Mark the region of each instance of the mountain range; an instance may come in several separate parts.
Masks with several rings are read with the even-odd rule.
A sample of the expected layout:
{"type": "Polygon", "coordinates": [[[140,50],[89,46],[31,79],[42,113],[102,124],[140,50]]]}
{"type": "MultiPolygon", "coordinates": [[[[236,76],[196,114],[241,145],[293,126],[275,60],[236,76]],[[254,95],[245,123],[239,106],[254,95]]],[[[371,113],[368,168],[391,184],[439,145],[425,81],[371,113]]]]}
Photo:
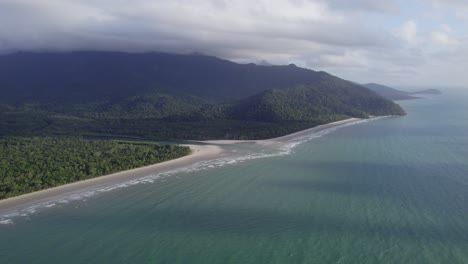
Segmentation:
{"type": "Polygon", "coordinates": [[[309,70],[292,65],[276,66],[249,64],[240,64],[210,56],[196,54],[185,55],[154,53],[84,52],[63,53],[16,53],[0,56],[0,135],[60,135],[140,137],[162,139],[204,139],[227,138],[239,139],[262,138],[278,136],[325,123],[352,117],[366,118],[370,116],[406,114],[400,106],[362,86],[326,73],[309,70]]]}

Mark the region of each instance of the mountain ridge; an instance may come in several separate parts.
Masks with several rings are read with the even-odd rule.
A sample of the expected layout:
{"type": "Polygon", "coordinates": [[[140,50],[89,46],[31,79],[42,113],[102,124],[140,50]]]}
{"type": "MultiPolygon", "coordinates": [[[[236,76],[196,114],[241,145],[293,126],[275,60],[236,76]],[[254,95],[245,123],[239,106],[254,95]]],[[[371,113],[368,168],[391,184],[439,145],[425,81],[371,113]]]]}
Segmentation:
{"type": "Polygon", "coordinates": [[[206,55],[181,55],[161,53],[146,53],[138,54],[114,52],[74,52],[70,53],[21,53],[0,56],[0,90],[4,96],[0,101],[0,135],[14,132],[30,134],[89,135],[110,134],[177,139],[192,136],[196,139],[231,138],[262,138],[282,135],[313,126],[352,117],[366,118],[372,115],[405,115],[404,110],[400,106],[361,86],[324,72],[309,70],[292,65],[278,66],[263,66],[252,64],[240,64],[206,55]],[[191,126],[192,133],[182,126],[191,126]]]}

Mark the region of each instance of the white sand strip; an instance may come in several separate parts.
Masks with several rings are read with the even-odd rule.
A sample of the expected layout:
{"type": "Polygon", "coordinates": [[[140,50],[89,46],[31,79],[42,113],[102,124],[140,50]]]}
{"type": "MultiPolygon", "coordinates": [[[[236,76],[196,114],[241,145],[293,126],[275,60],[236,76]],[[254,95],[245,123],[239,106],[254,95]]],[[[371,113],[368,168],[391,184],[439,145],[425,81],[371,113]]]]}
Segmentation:
{"type": "Polygon", "coordinates": [[[129,181],[135,179],[164,171],[170,170],[190,165],[200,161],[213,159],[222,155],[223,151],[219,146],[207,145],[185,145],[191,148],[193,154],[176,159],[163,162],[156,164],[103,176],[64,185],[19,196],[0,201],[0,215],[19,208],[24,208],[36,204],[58,199],[77,193],[103,186],[108,186],[129,181]]]}
{"type": "Polygon", "coordinates": [[[276,138],[261,140],[217,140],[199,141],[197,142],[207,143],[205,144],[224,145],[244,143],[252,143],[264,145],[273,145],[279,143],[285,142],[291,139],[307,135],[321,131],[330,128],[362,120],[364,120],[359,118],[350,118],[348,119],[317,126],[309,129],[304,130],[284,136],[276,138]]]}

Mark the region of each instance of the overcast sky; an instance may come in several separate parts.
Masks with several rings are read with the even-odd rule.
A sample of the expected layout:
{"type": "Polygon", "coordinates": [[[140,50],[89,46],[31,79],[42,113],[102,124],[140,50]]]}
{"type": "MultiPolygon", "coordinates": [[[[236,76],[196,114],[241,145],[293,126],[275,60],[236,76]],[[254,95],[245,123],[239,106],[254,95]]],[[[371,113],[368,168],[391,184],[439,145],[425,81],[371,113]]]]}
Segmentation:
{"type": "Polygon", "coordinates": [[[468,81],[468,0],[252,0],[0,0],[0,52],[49,50],[48,51],[90,50],[145,51],[162,51],[184,53],[199,52],[241,62],[259,62],[264,60],[274,64],[294,64],[315,70],[323,70],[347,79],[359,82],[375,82],[397,86],[464,86],[468,81]]]}

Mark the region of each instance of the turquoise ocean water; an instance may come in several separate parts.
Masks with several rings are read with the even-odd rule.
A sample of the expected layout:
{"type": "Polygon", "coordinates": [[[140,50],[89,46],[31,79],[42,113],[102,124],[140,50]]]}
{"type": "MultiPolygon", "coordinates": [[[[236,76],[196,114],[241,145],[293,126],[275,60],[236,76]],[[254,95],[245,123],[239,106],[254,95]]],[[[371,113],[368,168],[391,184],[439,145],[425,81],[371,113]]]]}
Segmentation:
{"type": "Polygon", "coordinates": [[[400,102],[409,115],[404,117],[393,117],[355,124],[290,142],[278,150],[266,149],[251,145],[231,146],[236,152],[233,156],[164,174],[154,175],[140,181],[79,195],[5,216],[0,216],[0,263],[279,263],[468,263],[468,93],[450,91],[442,95],[429,99],[400,102]]]}

